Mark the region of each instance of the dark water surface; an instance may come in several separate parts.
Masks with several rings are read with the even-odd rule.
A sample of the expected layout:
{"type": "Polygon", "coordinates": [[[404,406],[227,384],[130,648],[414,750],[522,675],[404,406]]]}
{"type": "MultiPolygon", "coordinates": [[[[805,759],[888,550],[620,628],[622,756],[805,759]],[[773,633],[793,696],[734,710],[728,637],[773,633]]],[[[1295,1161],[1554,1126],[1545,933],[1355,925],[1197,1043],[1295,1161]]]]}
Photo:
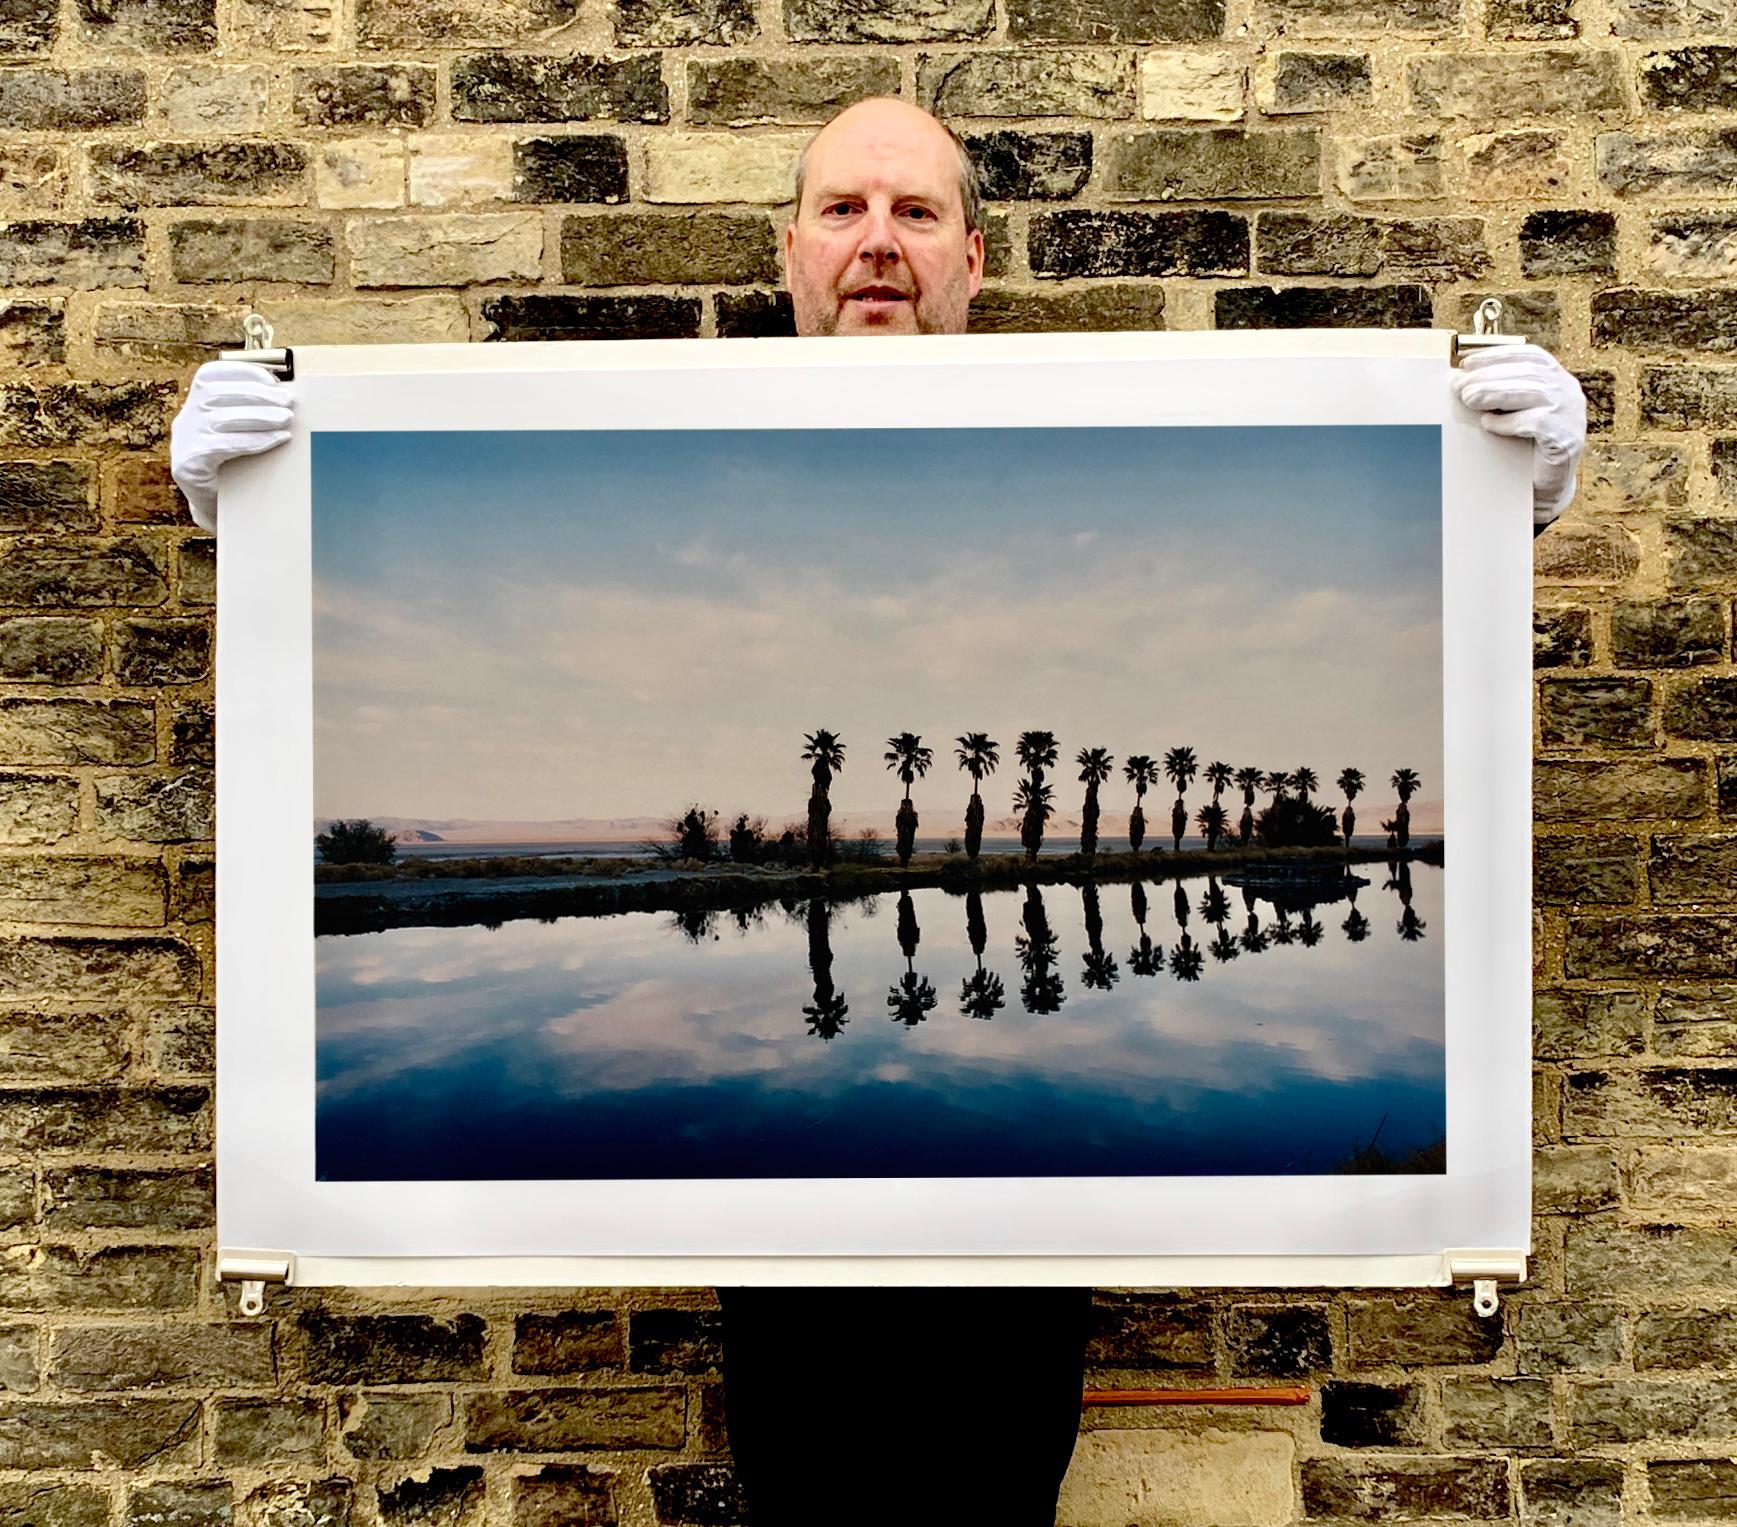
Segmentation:
{"type": "Polygon", "coordinates": [[[471,928],[407,929],[317,940],[317,1175],[324,1180],[1082,1175],[1313,1174],[1339,1169],[1439,1171],[1444,1124],[1442,870],[1411,863],[1394,886],[1384,864],[1361,865],[1358,896],[1285,911],[1222,880],[1051,887],[961,897],[934,888],[840,904],[799,902],[739,917],[639,913],[471,928]]]}

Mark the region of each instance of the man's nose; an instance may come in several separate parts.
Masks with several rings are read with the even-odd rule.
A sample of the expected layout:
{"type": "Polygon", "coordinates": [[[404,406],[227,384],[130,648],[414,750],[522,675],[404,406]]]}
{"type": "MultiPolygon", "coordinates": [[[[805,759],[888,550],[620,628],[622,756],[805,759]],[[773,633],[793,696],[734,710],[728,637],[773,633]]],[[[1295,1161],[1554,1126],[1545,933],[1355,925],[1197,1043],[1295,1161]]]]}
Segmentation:
{"type": "Polygon", "coordinates": [[[899,261],[901,254],[895,224],[889,210],[877,210],[871,209],[864,221],[858,254],[859,260],[871,265],[878,271],[886,265],[899,261]]]}

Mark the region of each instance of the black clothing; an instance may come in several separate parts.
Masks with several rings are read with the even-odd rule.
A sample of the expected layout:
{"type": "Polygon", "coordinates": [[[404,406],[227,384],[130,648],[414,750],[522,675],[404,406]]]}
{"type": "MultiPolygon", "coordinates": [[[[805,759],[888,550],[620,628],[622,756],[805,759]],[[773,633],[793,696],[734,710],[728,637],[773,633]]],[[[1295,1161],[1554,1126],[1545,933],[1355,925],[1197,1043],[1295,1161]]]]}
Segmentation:
{"type": "Polygon", "coordinates": [[[1057,1495],[1077,1438],[1091,1305],[1089,1288],[724,1288],[717,1291],[722,1307],[726,1424],[752,1527],[956,1527],[975,1522],[1000,1527],[1053,1527],[1057,1495]]]}

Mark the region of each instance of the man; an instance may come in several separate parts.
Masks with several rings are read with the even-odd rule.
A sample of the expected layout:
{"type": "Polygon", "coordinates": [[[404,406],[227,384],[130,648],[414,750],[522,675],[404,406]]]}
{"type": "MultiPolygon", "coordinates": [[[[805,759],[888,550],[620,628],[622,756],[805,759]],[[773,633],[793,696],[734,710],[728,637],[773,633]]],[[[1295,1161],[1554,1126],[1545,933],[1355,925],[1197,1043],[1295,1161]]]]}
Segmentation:
{"type": "MultiPolygon", "coordinates": [[[[722,1289],[727,1425],[754,1526],[995,1523],[995,1527],[1050,1527],[1077,1429],[1090,1311],[1090,1290],[722,1289]]],[[[934,117],[902,101],[872,98],[841,112],[811,140],[798,169],[797,202],[783,242],[785,277],[800,335],[963,333],[985,266],[977,178],[961,140],[934,117]]],[[[1571,499],[1585,428],[1584,398],[1573,378],[1543,350],[1529,346],[1473,353],[1453,380],[1458,394],[1490,431],[1534,440],[1534,523],[1547,525],[1571,499]]],[[[215,528],[218,471],[225,459],[269,449],[290,437],[290,393],[257,366],[218,362],[201,368],[173,434],[174,471],[201,524],[215,528]]]]}

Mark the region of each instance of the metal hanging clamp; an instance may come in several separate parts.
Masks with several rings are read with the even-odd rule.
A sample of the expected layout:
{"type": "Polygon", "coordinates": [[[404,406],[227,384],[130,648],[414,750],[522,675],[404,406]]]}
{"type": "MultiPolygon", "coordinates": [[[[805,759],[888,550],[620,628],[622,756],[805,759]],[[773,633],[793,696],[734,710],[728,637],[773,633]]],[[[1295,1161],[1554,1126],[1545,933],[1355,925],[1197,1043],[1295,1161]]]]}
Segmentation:
{"type": "Polygon", "coordinates": [[[1473,332],[1469,334],[1461,333],[1454,335],[1452,362],[1457,363],[1464,353],[1474,350],[1523,345],[1526,341],[1524,336],[1501,333],[1505,310],[1502,300],[1496,297],[1487,297],[1481,301],[1473,316],[1473,332]]]}
{"type": "Polygon", "coordinates": [[[243,322],[244,345],[242,349],[221,351],[220,358],[227,360],[241,360],[266,367],[282,381],[292,381],[295,375],[292,349],[273,347],[274,331],[269,322],[259,313],[249,312],[243,322]]]}
{"type": "Polygon", "coordinates": [[[1471,1283],[1473,1291],[1473,1308],[1480,1317],[1492,1318],[1499,1310],[1498,1286],[1503,1283],[1517,1285],[1526,1281],[1526,1255],[1508,1252],[1477,1250],[1452,1250],[1444,1253],[1444,1268],[1449,1284],[1471,1283]]]}
{"type": "Polygon", "coordinates": [[[245,1316],[257,1316],[263,1312],[265,1284],[272,1283],[288,1286],[293,1282],[294,1257],[292,1253],[257,1251],[236,1252],[219,1250],[216,1262],[216,1281],[240,1282],[239,1312],[245,1316]]]}

